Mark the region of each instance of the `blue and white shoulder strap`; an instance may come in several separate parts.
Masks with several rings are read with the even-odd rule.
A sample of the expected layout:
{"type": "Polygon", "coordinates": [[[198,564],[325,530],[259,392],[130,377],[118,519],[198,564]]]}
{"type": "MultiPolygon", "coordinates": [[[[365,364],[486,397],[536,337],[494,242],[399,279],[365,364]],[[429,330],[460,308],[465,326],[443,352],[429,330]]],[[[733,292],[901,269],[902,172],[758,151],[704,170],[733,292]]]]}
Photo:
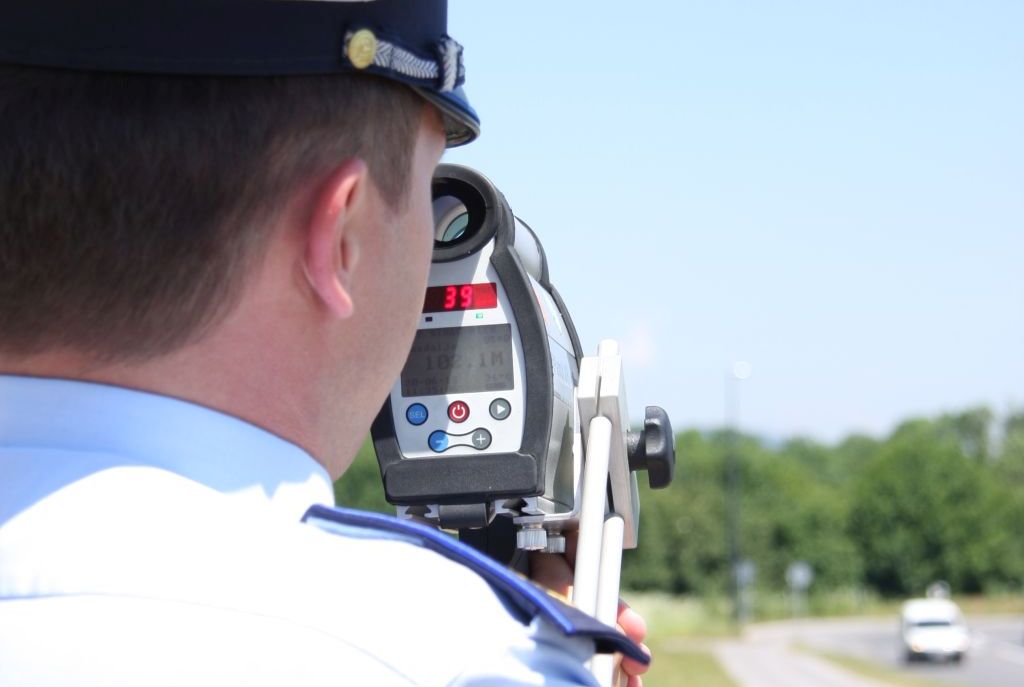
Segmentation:
{"type": "Polygon", "coordinates": [[[472,570],[483,578],[522,624],[528,624],[538,617],[543,618],[567,637],[579,637],[594,640],[597,653],[620,653],[645,664],[649,663],[649,657],[640,647],[620,632],[554,597],[530,581],[519,576],[485,555],[435,529],[413,522],[382,514],[356,510],[315,505],[309,509],[303,518],[303,522],[336,534],[360,538],[382,538],[397,539],[430,550],[472,570]]]}

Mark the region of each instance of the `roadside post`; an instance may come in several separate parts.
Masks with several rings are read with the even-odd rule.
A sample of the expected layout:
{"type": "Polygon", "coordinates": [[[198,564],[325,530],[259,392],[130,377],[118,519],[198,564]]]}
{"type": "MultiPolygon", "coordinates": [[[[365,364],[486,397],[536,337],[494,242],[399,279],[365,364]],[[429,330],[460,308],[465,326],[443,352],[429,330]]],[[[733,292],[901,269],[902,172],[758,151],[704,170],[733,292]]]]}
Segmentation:
{"type": "Polygon", "coordinates": [[[808,610],[807,599],[807,591],[814,579],[814,571],[810,564],[805,561],[795,561],[788,566],[785,573],[786,582],[789,589],[790,613],[792,617],[806,615],[808,610]]]}

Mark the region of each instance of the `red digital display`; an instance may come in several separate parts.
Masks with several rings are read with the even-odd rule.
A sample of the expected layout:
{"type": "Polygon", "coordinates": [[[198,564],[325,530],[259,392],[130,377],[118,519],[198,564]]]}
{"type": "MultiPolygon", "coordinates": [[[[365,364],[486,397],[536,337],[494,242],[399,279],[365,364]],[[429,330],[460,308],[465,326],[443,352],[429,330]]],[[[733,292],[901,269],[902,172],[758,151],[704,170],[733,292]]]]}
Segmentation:
{"type": "Polygon", "coordinates": [[[492,309],[497,307],[497,291],[495,283],[481,283],[477,284],[462,284],[427,287],[423,311],[427,313],[471,310],[482,309],[492,309]]]}

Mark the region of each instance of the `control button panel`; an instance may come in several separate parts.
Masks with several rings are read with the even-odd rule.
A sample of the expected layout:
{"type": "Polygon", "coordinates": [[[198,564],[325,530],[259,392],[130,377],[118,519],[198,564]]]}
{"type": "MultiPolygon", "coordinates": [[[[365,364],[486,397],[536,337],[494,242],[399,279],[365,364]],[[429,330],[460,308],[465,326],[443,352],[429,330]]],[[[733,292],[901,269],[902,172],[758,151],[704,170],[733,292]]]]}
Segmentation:
{"type": "Polygon", "coordinates": [[[448,408],[448,416],[451,421],[457,423],[465,422],[469,417],[470,413],[469,406],[463,401],[453,401],[448,408]]]}
{"type": "Polygon", "coordinates": [[[514,450],[520,445],[523,420],[522,414],[518,409],[522,398],[492,395],[482,397],[470,394],[462,397],[442,396],[426,396],[407,401],[404,409],[396,408],[396,430],[407,442],[405,452],[413,457],[425,458],[439,455],[467,455],[494,450],[507,451],[514,450]]]}
{"type": "Polygon", "coordinates": [[[409,423],[415,426],[419,426],[425,423],[429,416],[426,406],[420,403],[414,403],[407,408],[406,413],[406,418],[409,423]]]}
{"type": "Polygon", "coordinates": [[[489,412],[492,418],[501,421],[507,419],[511,413],[511,405],[505,398],[498,398],[491,402],[489,408],[489,412]]]}

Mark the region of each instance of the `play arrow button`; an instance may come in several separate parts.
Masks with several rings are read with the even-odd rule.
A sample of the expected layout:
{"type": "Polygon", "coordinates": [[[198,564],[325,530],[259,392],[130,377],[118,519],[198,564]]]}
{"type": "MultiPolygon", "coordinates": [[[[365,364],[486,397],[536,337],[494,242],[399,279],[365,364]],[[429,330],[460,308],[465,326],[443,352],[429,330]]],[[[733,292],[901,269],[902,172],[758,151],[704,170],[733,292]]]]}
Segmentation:
{"type": "Polygon", "coordinates": [[[505,398],[498,398],[491,402],[489,409],[490,416],[499,421],[508,418],[511,412],[511,405],[505,398]]]}

